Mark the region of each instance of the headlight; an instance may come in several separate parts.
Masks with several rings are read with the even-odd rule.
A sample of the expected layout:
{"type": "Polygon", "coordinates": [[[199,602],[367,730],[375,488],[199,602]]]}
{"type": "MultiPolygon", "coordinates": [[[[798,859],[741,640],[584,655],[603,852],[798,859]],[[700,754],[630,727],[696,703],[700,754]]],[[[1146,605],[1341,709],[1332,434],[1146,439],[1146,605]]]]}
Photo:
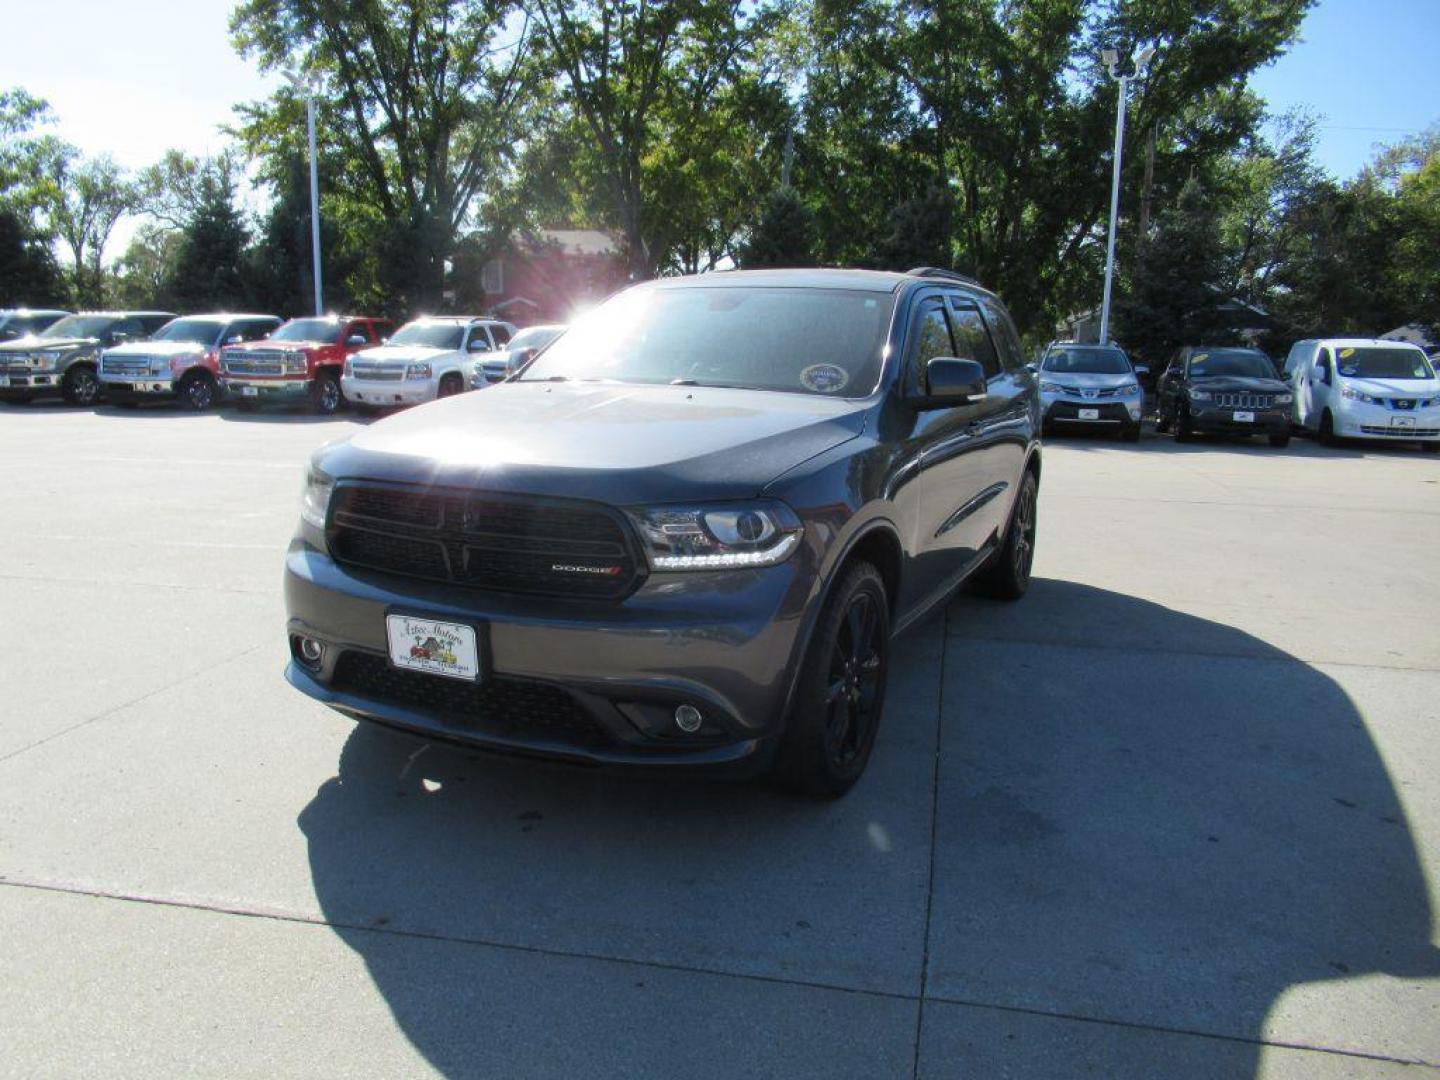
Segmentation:
{"type": "Polygon", "coordinates": [[[307,471],[302,496],[301,516],[303,521],[322,531],[326,525],[328,507],[334,485],[333,479],[313,465],[307,471]]]}
{"type": "Polygon", "coordinates": [[[306,355],[299,351],[287,351],[284,358],[284,368],[286,373],[293,374],[304,374],[307,370],[306,355]]]}
{"type": "Polygon", "coordinates": [[[432,370],[430,363],[412,363],[407,365],[406,370],[406,379],[423,378],[427,379],[431,377],[432,370]]]}
{"type": "Polygon", "coordinates": [[[1061,384],[1053,382],[1042,381],[1039,388],[1042,393],[1065,393],[1069,392],[1069,388],[1061,384]]]}
{"type": "Polygon", "coordinates": [[[1273,402],[1278,405],[1282,405],[1291,404],[1294,399],[1293,394],[1287,393],[1277,394],[1273,402]]]}
{"type": "Polygon", "coordinates": [[[1348,385],[1341,385],[1341,396],[1347,399],[1356,400],[1365,403],[1376,403],[1375,398],[1348,385]]]}
{"type": "Polygon", "coordinates": [[[1188,393],[1191,400],[1200,401],[1208,401],[1212,399],[1212,395],[1210,392],[1196,389],[1190,389],[1188,393]]]}
{"type": "Polygon", "coordinates": [[[709,507],[666,506],[631,509],[630,514],[642,537],[651,568],[656,571],[674,571],[771,566],[785,560],[799,544],[802,526],[793,512],[782,503],[770,500],[709,507]]]}
{"type": "Polygon", "coordinates": [[[1118,391],[1119,396],[1135,396],[1141,394],[1141,389],[1138,383],[1132,383],[1120,387],[1118,391]]]}

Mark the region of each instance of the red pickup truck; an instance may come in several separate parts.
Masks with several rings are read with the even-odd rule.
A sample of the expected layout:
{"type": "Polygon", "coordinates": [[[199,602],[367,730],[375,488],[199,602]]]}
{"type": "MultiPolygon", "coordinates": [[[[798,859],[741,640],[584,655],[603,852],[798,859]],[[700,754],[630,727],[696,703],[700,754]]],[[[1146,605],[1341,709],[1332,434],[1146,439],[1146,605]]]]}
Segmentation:
{"type": "Polygon", "coordinates": [[[357,316],[324,316],[292,319],[262,341],[222,348],[220,359],[221,386],[243,409],[261,402],[309,402],[316,412],[334,414],[344,403],[340,381],[345,358],[357,350],[382,344],[393,331],[393,323],[385,319],[357,316]]]}

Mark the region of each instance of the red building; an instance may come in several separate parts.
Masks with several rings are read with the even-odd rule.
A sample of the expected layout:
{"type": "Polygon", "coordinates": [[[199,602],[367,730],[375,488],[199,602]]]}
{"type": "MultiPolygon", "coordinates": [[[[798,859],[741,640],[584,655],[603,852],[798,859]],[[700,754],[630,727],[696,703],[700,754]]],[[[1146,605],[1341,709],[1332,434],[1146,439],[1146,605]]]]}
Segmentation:
{"type": "Polygon", "coordinates": [[[486,306],[497,316],[520,326],[571,321],[577,312],[600,301],[624,286],[628,281],[626,265],[618,242],[610,234],[597,230],[567,229],[544,229],[532,234],[516,237],[511,250],[485,263],[481,273],[486,306]]]}

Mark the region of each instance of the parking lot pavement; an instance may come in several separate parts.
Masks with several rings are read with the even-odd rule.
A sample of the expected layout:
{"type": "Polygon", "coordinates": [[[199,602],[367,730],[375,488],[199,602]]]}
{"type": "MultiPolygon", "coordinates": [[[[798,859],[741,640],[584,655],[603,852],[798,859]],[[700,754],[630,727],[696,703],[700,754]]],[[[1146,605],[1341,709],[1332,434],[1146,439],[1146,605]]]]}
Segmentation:
{"type": "Polygon", "coordinates": [[[841,803],[806,803],[759,786],[693,785],[476,756],[349,723],[285,686],[280,568],[307,452],[356,424],[289,414],[182,413],[0,408],[0,459],[10,465],[0,605],[6,644],[0,666],[0,1074],[102,1074],[628,1076],[1351,1076],[1440,1074],[1440,963],[1434,906],[1440,891],[1440,464],[1414,451],[1194,444],[1060,440],[1046,447],[1037,582],[1021,605],[964,597],[899,643],[884,728],[867,778],[841,803]]]}

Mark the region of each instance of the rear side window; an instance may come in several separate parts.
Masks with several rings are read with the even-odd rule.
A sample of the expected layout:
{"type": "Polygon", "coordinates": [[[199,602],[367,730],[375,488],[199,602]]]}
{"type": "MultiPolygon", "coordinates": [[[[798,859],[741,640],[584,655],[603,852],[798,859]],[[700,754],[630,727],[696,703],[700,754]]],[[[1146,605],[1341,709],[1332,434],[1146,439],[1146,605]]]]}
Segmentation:
{"type": "Polygon", "coordinates": [[[923,375],[928,361],[934,358],[956,356],[956,351],[950,332],[943,303],[937,296],[922,300],[917,314],[914,329],[916,343],[908,369],[905,388],[908,393],[918,396],[923,393],[923,375]]]}
{"type": "MultiPolygon", "coordinates": [[[[998,346],[998,363],[1007,371],[1014,373],[1024,368],[1024,351],[1012,321],[1006,311],[996,303],[987,300],[984,304],[986,317],[994,337],[994,346],[998,346]]],[[[989,376],[997,374],[999,369],[977,356],[989,376]]],[[[953,306],[955,311],[960,311],[963,306],[957,303],[953,306]]]]}
{"type": "Polygon", "coordinates": [[[994,343],[978,308],[968,303],[950,299],[950,314],[957,351],[952,355],[980,363],[988,379],[1000,374],[1000,362],[994,343]]]}
{"type": "Polygon", "coordinates": [[[497,348],[504,346],[510,341],[511,336],[508,330],[502,324],[490,324],[488,328],[492,339],[497,348]]]}

